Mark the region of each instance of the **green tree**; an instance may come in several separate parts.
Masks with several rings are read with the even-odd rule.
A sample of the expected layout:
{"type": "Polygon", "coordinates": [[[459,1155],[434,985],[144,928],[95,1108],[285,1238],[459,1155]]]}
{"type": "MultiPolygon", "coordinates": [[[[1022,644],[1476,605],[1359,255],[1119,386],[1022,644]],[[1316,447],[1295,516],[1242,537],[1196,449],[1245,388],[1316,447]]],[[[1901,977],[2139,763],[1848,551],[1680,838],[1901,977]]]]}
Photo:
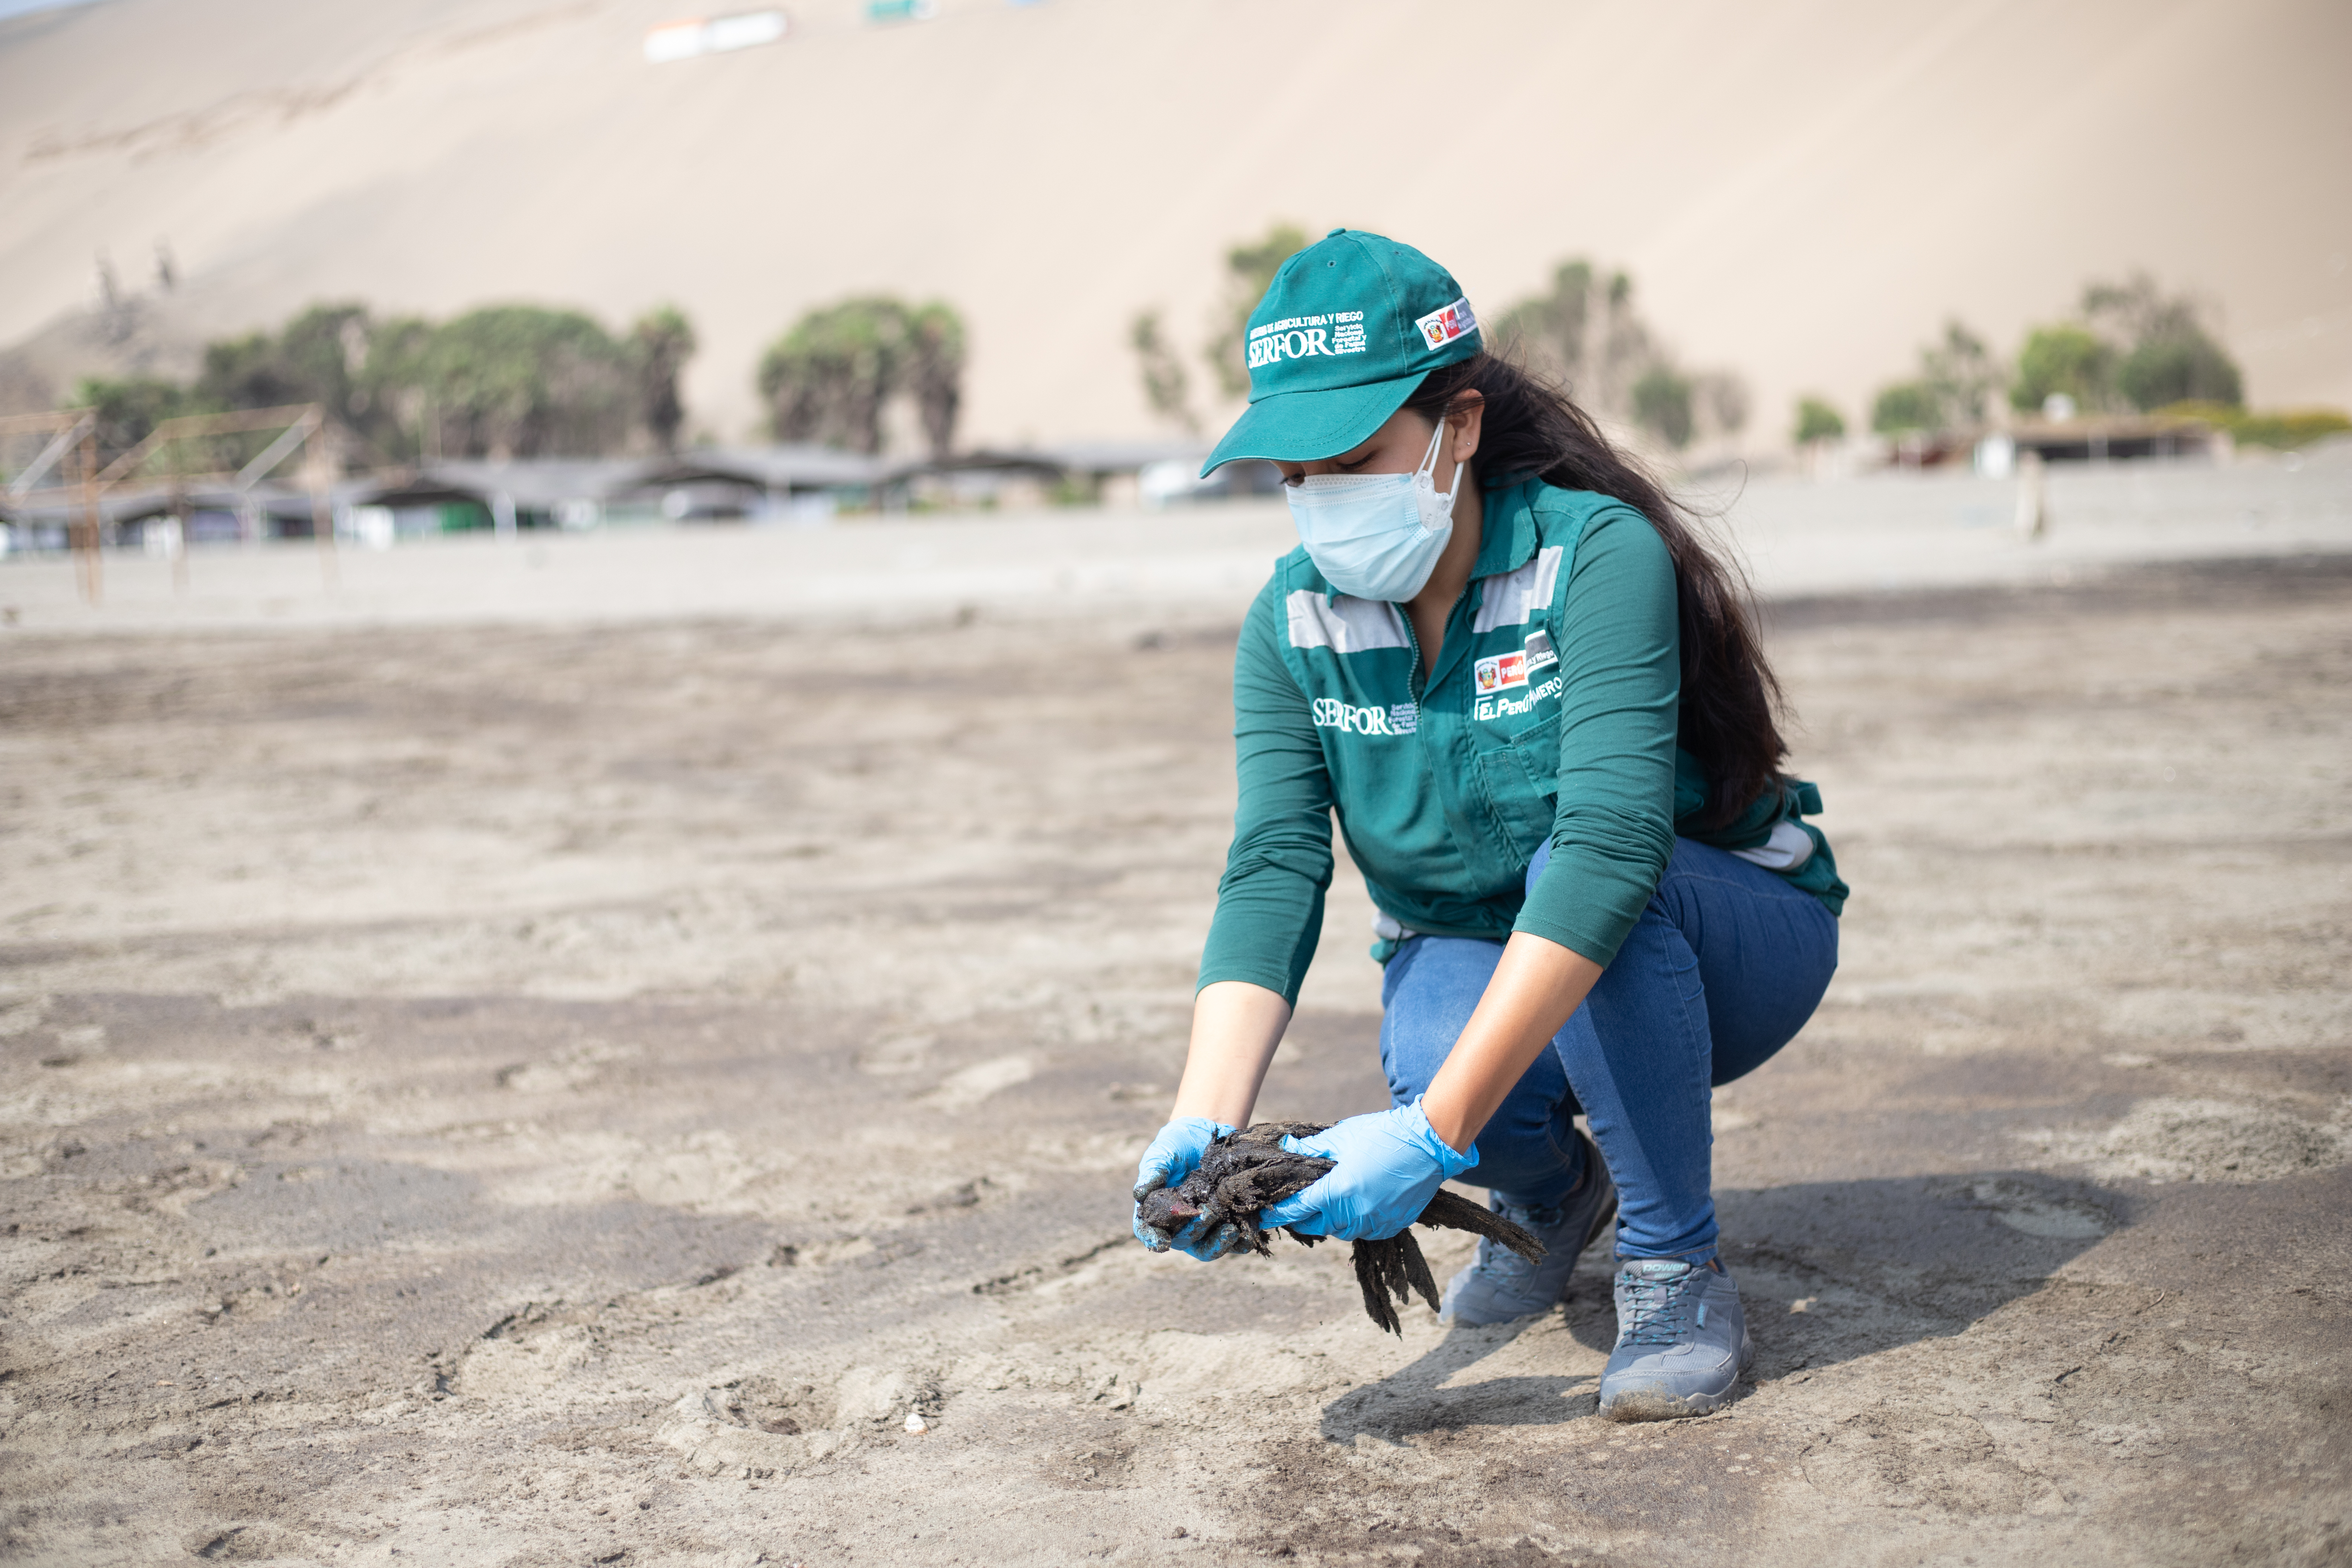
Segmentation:
{"type": "Polygon", "coordinates": [[[1665,363],[1654,364],[1633,384],[1631,396],[1635,422],[1677,451],[1688,445],[1695,432],[1693,382],[1665,363]]]}
{"type": "Polygon", "coordinates": [[[1636,308],[1634,280],[1623,270],[1604,271],[1584,258],[1574,258],[1557,265],[1546,292],[1513,304],[1488,320],[1485,335],[1489,349],[1514,356],[1538,377],[1564,386],[1586,410],[1636,426],[1676,451],[1696,439],[1732,436],[1746,426],[1751,408],[1748,387],[1729,371],[1686,372],[1660,342],[1636,308]]]}
{"type": "Polygon", "coordinates": [[[269,333],[257,331],[245,336],[214,341],[205,347],[196,389],[199,395],[225,408],[259,408],[312,401],[311,388],[283,362],[277,339],[269,333]]]}
{"type": "Polygon", "coordinates": [[[213,407],[250,408],[313,402],[385,455],[594,455],[619,448],[637,414],[638,344],[623,345],[584,313],[517,305],[475,310],[440,326],[413,317],[378,321],[360,303],[315,304],[275,333],[257,332],[208,344],[194,395],[213,407]]]}
{"type": "Polygon", "coordinates": [[[210,410],[189,389],[168,380],[149,375],[121,378],[85,378],[77,385],[72,405],[95,411],[99,461],[103,467],[134,447],[166,419],[210,410]]]}
{"type": "Polygon", "coordinates": [[[1588,343],[1587,368],[1595,380],[1601,406],[1621,410],[1653,367],[1665,365],[1666,357],[1633,306],[1634,285],[1629,274],[1621,270],[1609,275],[1602,295],[1604,307],[1601,333],[1596,345],[1588,343]]]}
{"type": "Polygon", "coordinates": [[[933,459],[943,459],[952,452],[954,433],[961,408],[961,387],[966,355],[966,331],[961,315],[944,301],[933,301],[913,309],[908,312],[906,389],[912,400],[933,459]]]}
{"type": "Polygon", "coordinates": [[[767,351],[759,371],[757,387],[771,407],[773,434],[781,441],[822,443],[873,455],[882,448],[882,408],[897,384],[905,350],[905,310],[895,300],[866,296],[809,311],[767,351]]]}
{"type": "Polygon", "coordinates": [[[1946,321],[1941,339],[1918,351],[1919,374],[1910,380],[1883,388],[1873,402],[1872,428],[1882,435],[1962,428],[1985,422],[1991,395],[2001,384],[2005,375],[1981,338],[1955,318],[1946,321]]]}
{"type": "Polygon", "coordinates": [[[275,355],[288,386],[300,394],[295,401],[320,403],[331,416],[355,426],[365,422],[368,408],[359,383],[369,355],[373,324],[368,308],[356,301],[314,304],[290,321],[278,335],[275,355]]]}
{"type": "Polygon", "coordinates": [[[771,410],[772,428],[778,440],[816,442],[874,455],[882,449],[884,411],[902,393],[911,397],[932,453],[943,457],[951,447],[966,350],[963,324],[953,308],[939,300],[912,310],[893,297],[866,295],[809,311],[771,346],[761,361],[756,385],[771,410]]]}
{"type": "Polygon", "coordinates": [[[2112,407],[2116,400],[2115,385],[2116,353],[2112,345],[2084,326],[2063,323],[2033,329],[2021,352],[2010,397],[2012,406],[2021,411],[2037,411],[2053,394],[2065,394],[2085,411],[2112,407]]]}
{"type": "Polygon", "coordinates": [[[1157,416],[1172,421],[1190,434],[1198,434],[1199,423],[1189,404],[1189,382],[1182,362],[1163,335],[1159,313],[1155,310],[1138,313],[1130,325],[1129,342],[1136,354],[1147,403],[1157,416]]]}
{"type": "Polygon", "coordinates": [[[1946,426],[1979,425],[1988,417],[1990,400],[2006,378],[1983,341],[1955,317],[1947,321],[1941,342],[1920,351],[1921,383],[1933,391],[1939,404],[1941,423],[1946,426]]]}
{"type": "Polygon", "coordinates": [[[429,354],[436,330],[431,322],[419,317],[397,317],[372,323],[353,395],[362,430],[387,455],[417,458],[446,454],[441,412],[434,401],[429,354]]]}
{"type": "MultiPolygon", "coordinates": [[[[316,404],[381,458],[445,455],[597,455],[620,449],[640,420],[658,441],[676,436],[676,368],[694,349],[691,329],[674,310],[651,312],[624,344],[584,313],[519,305],[476,310],[439,326],[420,318],[376,319],[362,303],[347,301],[314,304],[275,332],[256,331],[208,343],[194,384],[183,389],[151,378],[106,385],[119,416],[111,428],[125,447],[169,415],[316,404]],[[653,394],[665,382],[670,389],[671,414],[653,394]]],[[[232,468],[261,448],[276,432],[206,437],[202,466],[232,468]]]]}
{"type": "MultiPolygon", "coordinates": [[[[1494,346],[1509,348],[1531,369],[1571,386],[1581,379],[1585,361],[1587,327],[1595,309],[1594,268],[1587,259],[1576,258],[1560,263],[1555,270],[1549,290],[1510,306],[1496,317],[1488,331],[1494,346]]],[[[1630,280],[1624,294],[1630,299],[1630,280]]]]}
{"type": "Polygon", "coordinates": [[[2150,275],[2142,269],[2119,282],[2094,280],[2084,286],[2078,310],[2080,321],[2113,342],[2134,345],[2153,340],[2179,336],[2201,330],[2201,310],[2189,296],[2167,296],[2150,275]]]}
{"type": "Polygon", "coordinates": [[[1653,369],[1668,362],[1635,307],[1633,279],[1622,270],[1604,274],[1585,258],[1571,258],[1556,268],[1549,291],[1508,307],[1495,321],[1487,334],[1490,346],[1509,350],[1538,374],[1563,384],[1587,407],[1618,417],[1638,416],[1632,402],[1634,386],[1653,369]]]}
{"type": "Polygon", "coordinates": [[[1880,435],[1894,436],[1940,428],[1944,418],[1944,401],[1937,389],[1924,382],[1915,381],[1894,384],[1880,390],[1873,404],[1872,428],[1880,435]]]}
{"type": "Polygon", "coordinates": [[[2140,341],[2121,362],[2116,373],[2116,386],[2130,402],[2142,410],[2152,410],[2182,401],[2206,402],[2236,407],[2243,405],[2242,379],[2237,364],[2201,328],[2192,322],[2184,330],[2140,341]]]}
{"type": "Polygon", "coordinates": [[[676,451],[686,412],[678,384],[683,366],[699,346],[689,320],[675,307],[664,305],[646,313],[632,326],[629,342],[637,416],[657,448],[666,453],[676,451]]]}
{"type": "Polygon", "coordinates": [[[2188,295],[2168,295],[2149,274],[2140,271],[2119,282],[2094,281],[2084,286],[2076,320],[2034,329],[2021,354],[2011,401],[2021,409],[2034,408],[2052,393],[2064,393],[2084,409],[2115,409],[2128,405],[2147,411],[2186,400],[2242,406],[2244,388],[2240,369],[2210,331],[2199,302],[2188,295]]]}
{"type": "Polygon", "coordinates": [[[434,331],[421,357],[426,388],[445,431],[456,430],[458,448],[467,454],[498,458],[599,454],[620,447],[631,422],[633,390],[627,350],[593,320],[581,312],[512,304],[481,309],[456,318],[434,331]]]}
{"type": "Polygon", "coordinates": [[[1846,434],[1846,424],[1838,410],[1825,400],[1815,395],[1805,395],[1799,399],[1793,440],[1796,445],[1803,446],[1821,441],[1840,439],[1846,434]]]}
{"type": "MultiPolygon", "coordinates": [[[[198,402],[218,409],[250,409],[308,404],[319,405],[330,418],[375,446],[397,445],[395,426],[373,402],[362,378],[375,329],[365,305],[348,301],[313,304],[276,333],[256,332],[207,343],[193,394],[198,402]]],[[[224,437],[215,443],[226,464],[229,450],[257,444],[224,437]]]]}
{"type": "Polygon", "coordinates": [[[1259,240],[1234,246],[1226,254],[1226,296],[1214,333],[1204,346],[1203,353],[1223,391],[1234,397],[1247,394],[1249,384],[1244,343],[1248,318],[1266,291],[1283,264],[1309,243],[1306,232],[1295,224],[1276,223],[1259,240]]]}

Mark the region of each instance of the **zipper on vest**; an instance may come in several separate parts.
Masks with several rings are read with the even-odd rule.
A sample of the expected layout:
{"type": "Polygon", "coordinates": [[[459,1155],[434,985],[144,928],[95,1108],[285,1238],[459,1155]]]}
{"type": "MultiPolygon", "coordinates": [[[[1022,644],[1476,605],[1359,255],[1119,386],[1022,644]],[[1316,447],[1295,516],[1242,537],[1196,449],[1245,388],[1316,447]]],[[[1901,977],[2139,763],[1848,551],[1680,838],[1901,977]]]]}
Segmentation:
{"type": "MultiPolygon", "coordinates": [[[[1391,607],[1403,626],[1412,653],[1412,664],[1409,671],[1408,689],[1417,707],[1423,694],[1423,682],[1424,672],[1423,652],[1412,619],[1403,605],[1399,604],[1391,607]]],[[[1466,585],[1450,611],[1445,630],[1450,637],[1454,633],[1453,623],[1467,601],[1470,586],[1466,585]]]]}

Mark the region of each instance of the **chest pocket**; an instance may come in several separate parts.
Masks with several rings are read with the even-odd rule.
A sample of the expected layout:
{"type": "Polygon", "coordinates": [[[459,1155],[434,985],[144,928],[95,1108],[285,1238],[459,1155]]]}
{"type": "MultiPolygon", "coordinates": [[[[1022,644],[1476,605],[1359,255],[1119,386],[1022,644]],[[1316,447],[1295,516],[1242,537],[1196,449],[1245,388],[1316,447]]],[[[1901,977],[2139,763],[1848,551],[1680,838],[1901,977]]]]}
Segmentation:
{"type": "MultiPolygon", "coordinates": [[[[1539,623],[1531,627],[1517,655],[1519,664],[1504,668],[1501,674],[1517,684],[1472,698],[1473,750],[1496,821],[1517,856],[1523,858],[1549,834],[1556,812],[1562,684],[1559,661],[1549,637],[1539,623]]],[[[1474,684],[1483,680],[1484,672],[1474,668],[1474,684]]]]}
{"type": "Polygon", "coordinates": [[[1525,859],[1550,833],[1557,809],[1557,776],[1560,719],[1555,700],[1525,727],[1507,735],[1481,736],[1474,752],[1484,789],[1496,822],[1517,858],[1525,859]]]}
{"type": "Polygon", "coordinates": [[[1507,752],[1519,768],[1528,788],[1535,795],[1544,797],[1549,805],[1556,800],[1561,717],[1556,700],[1534,725],[1512,737],[1507,752]]]}

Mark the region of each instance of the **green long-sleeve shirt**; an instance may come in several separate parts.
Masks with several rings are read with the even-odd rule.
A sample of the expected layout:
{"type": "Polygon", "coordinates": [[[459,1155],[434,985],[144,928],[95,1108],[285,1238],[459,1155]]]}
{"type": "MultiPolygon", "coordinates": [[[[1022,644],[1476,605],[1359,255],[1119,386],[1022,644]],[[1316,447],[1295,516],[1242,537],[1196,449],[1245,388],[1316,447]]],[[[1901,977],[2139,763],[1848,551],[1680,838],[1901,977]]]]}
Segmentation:
{"type": "MultiPolygon", "coordinates": [[[[1199,981],[1247,980],[1294,999],[1316,946],[1331,871],[1331,811],[1381,911],[1410,931],[1496,939],[1527,930],[1606,965],[1655,889],[1681,820],[1706,804],[1704,773],[1676,744],[1680,664],[1674,573],[1665,547],[1641,514],[1610,498],[1528,482],[1489,493],[1472,586],[1453,610],[1435,668],[1424,671],[1415,634],[1397,606],[1336,594],[1301,549],[1284,558],[1248,614],[1234,676],[1240,806],[1199,981]],[[1548,837],[1553,857],[1530,892],[1525,869],[1548,837]]],[[[1803,859],[1780,872],[1837,912],[1846,893],[1821,833],[1795,818],[1821,808],[1811,785],[1794,784],[1706,841],[1770,860],[1803,859]]]]}

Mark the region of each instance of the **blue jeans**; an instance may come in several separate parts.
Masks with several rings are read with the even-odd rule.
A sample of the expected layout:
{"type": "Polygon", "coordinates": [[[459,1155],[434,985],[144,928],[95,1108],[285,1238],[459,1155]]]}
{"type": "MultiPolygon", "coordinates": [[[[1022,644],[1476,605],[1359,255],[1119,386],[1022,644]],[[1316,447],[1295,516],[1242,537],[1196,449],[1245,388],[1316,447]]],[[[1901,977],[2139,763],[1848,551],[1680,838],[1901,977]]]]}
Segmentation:
{"type": "MultiPolygon", "coordinates": [[[[1515,1204],[1546,1208],[1573,1191],[1584,1175],[1571,1119],[1582,1112],[1619,1190],[1619,1256],[1711,1259],[1718,1238],[1711,1187],[1711,1088],[1748,1074],[1791,1039],[1817,1007],[1836,965],[1838,921],[1812,897],[1727,852],[1679,838],[1655,894],[1586,1001],[1519,1081],[1479,1136],[1475,1178],[1515,1204]]],[[[1393,1100],[1402,1105],[1427,1089],[1483,994],[1504,950],[1496,942],[1420,935],[1407,940],[1389,961],[1383,981],[1382,1061],[1393,1100]]],[[[1549,858],[1547,846],[1528,872],[1530,886],[1549,858]]]]}

